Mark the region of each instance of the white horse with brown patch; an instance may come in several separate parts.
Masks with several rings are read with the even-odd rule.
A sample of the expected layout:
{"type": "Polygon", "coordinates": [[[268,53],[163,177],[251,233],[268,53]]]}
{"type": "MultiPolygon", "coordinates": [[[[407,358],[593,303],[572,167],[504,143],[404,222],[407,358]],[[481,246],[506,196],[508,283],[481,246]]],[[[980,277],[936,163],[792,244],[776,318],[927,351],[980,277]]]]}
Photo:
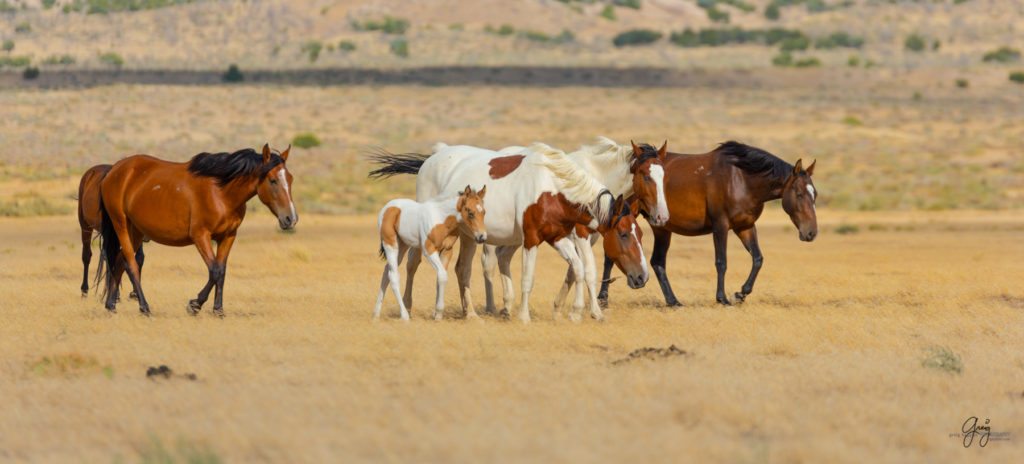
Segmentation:
{"type": "Polygon", "coordinates": [[[433,316],[435,320],[442,320],[444,305],[444,290],[447,280],[447,265],[450,259],[454,242],[458,238],[460,225],[465,226],[477,243],[483,243],[487,238],[484,220],[485,212],[483,202],[486,192],[486,186],[475,192],[468,185],[458,195],[426,201],[421,203],[408,199],[397,199],[389,201],[382,209],[378,218],[378,226],[380,237],[380,255],[387,260],[374,310],[374,319],[379,318],[384,296],[389,283],[398,301],[402,320],[409,321],[408,310],[402,299],[398,267],[409,248],[420,250],[437,272],[437,295],[433,316]]]}
{"type": "MultiPolygon", "coordinates": [[[[574,269],[579,269],[579,288],[583,288],[582,262],[570,237],[574,225],[583,224],[595,229],[611,220],[613,199],[608,189],[567,157],[564,152],[543,144],[536,144],[515,155],[509,155],[471,146],[449,146],[438,143],[432,156],[414,154],[398,155],[383,153],[374,160],[383,167],[371,172],[371,177],[384,177],[404,173],[417,174],[417,198],[430,198],[440,194],[448,194],[468,183],[472,186],[487,184],[492,192],[485,201],[488,244],[525,246],[519,316],[522,321],[530,322],[529,297],[532,288],[537,248],[540,243],[550,243],[574,269]]],[[[469,291],[469,280],[476,243],[464,228],[460,241],[460,253],[456,267],[464,311],[467,317],[476,317],[469,291]]],[[[407,306],[411,306],[412,283],[419,261],[419,254],[411,254],[407,263],[407,280],[404,299],[407,306]]],[[[582,293],[578,292],[574,307],[579,313],[584,307],[582,293]]],[[[602,318],[600,310],[595,307],[595,318],[602,318]]]]}

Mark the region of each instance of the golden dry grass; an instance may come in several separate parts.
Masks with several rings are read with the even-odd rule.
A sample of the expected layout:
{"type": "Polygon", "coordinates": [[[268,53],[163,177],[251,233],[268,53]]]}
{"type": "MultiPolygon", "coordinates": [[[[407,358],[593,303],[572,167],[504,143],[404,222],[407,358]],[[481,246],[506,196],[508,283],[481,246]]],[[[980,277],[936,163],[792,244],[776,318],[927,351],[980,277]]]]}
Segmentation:
{"type": "MultiPolygon", "coordinates": [[[[822,234],[813,244],[801,243],[781,212],[770,210],[759,224],[766,263],[753,295],[741,306],[727,309],[713,304],[714,271],[710,238],[676,238],[669,255],[670,277],[685,307],[665,310],[655,282],[636,292],[614,284],[608,322],[553,320],[549,305],[565,267],[549,248],[541,252],[533,303],[535,322],[529,326],[488,318],[479,323],[457,319],[455,284],[449,285],[447,320],[429,321],[433,274],[420,271],[411,324],[395,320],[395,300],[388,294],[385,319],[373,324],[370,315],[382,264],[377,257],[373,217],[304,215],[295,234],[281,234],[264,210],[250,216],[235,245],[226,280],[226,319],[186,316],[185,305],[206,278],[195,250],[150,245],[143,279],[154,317],[140,317],[133,302],[122,302],[117,315],[108,315],[94,296],[81,299],[77,224],[72,216],[0,220],[2,317],[0,327],[0,461],[109,462],[151,452],[154,436],[172,449],[178,441],[209,450],[230,462],[464,462],[468,461],[651,462],[709,461],[728,462],[1010,462],[1020,457],[1024,443],[1024,357],[1020,350],[1024,324],[1022,216],[1014,213],[850,213],[821,209],[822,234]],[[1009,432],[1012,440],[966,449],[950,435],[971,415],[990,419],[993,432],[1009,432]],[[947,346],[962,358],[962,374],[921,366],[932,346],[947,346]],[[688,356],[612,364],[636,348],[673,345],[687,351],[688,356]],[[147,380],[146,367],[162,364],[199,379],[147,380]],[[835,234],[840,224],[858,226],[858,233],[835,234]]],[[[732,238],[728,290],[737,290],[750,260],[732,238]]],[[[481,303],[483,293],[477,272],[472,289],[481,303]]]]}

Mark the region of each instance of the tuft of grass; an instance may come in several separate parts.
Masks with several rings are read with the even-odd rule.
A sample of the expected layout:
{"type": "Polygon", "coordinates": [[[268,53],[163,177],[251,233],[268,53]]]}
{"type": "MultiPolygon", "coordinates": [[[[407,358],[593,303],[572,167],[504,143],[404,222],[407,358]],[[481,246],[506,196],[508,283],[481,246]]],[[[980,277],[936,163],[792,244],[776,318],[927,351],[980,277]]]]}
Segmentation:
{"type": "Polygon", "coordinates": [[[995,50],[985,53],[982,59],[983,62],[993,62],[1006,63],[1020,60],[1021,56],[1020,50],[1005,46],[1003,46],[995,50]]]}
{"type": "Polygon", "coordinates": [[[852,67],[858,67],[860,64],[860,59],[857,55],[852,55],[848,58],[847,62],[847,66],[852,67]]]}
{"type": "Polygon", "coordinates": [[[821,61],[816,57],[807,57],[798,60],[793,63],[794,67],[802,68],[807,67],[817,67],[822,65],[821,61]]]}
{"type": "Polygon", "coordinates": [[[857,226],[848,224],[842,224],[835,228],[835,232],[840,235],[844,235],[855,234],[859,232],[859,228],[857,226]]]}
{"type": "Polygon", "coordinates": [[[342,51],[349,52],[356,50],[356,46],[354,42],[347,40],[341,40],[338,44],[337,48],[342,51]]]}
{"type": "Polygon", "coordinates": [[[609,4],[604,7],[601,12],[599,16],[608,20],[613,21],[617,20],[614,9],[613,5],[609,4]]]}
{"type": "Polygon", "coordinates": [[[397,18],[389,16],[385,16],[383,20],[379,21],[372,20],[368,20],[362,23],[355,21],[351,22],[353,29],[360,31],[380,31],[389,34],[393,34],[400,35],[405,33],[408,29],[410,25],[408,20],[401,18],[397,18]]]}
{"type": "Polygon", "coordinates": [[[969,82],[967,79],[963,78],[959,78],[955,80],[955,83],[958,88],[966,88],[969,86],[969,82]]]}
{"type": "Polygon", "coordinates": [[[15,27],[15,32],[18,33],[29,33],[33,30],[32,29],[30,24],[26,22],[18,23],[15,27]]]}
{"type": "Polygon", "coordinates": [[[851,126],[861,126],[863,125],[862,121],[858,118],[849,114],[842,119],[842,123],[851,126]]]}
{"type": "Polygon", "coordinates": [[[1024,71],[1017,71],[1009,73],[1009,80],[1016,83],[1020,84],[1024,84],[1024,71]]]}
{"type": "Polygon", "coordinates": [[[140,463],[146,464],[220,464],[225,461],[214,451],[205,446],[198,445],[184,440],[179,440],[174,452],[168,449],[157,436],[151,436],[149,447],[140,452],[140,463]]]}
{"type": "Polygon", "coordinates": [[[925,349],[929,353],[922,361],[922,367],[932,368],[952,373],[962,374],[963,364],[960,356],[953,352],[949,347],[941,346],[931,346],[925,349]]]}
{"type": "Polygon", "coordinates": [[[113,378],[113,368],[110,366],[102,366],[94,357],[82,355],[77,353],[70,353],[50,356],[44,356],[34,361],[24,363],[26,369],[37,375],[44,376],[48,376],[57,375],[61,376],[78,375],[92,372],[99,373],[108,378],[113,378]]]}
{"type": "Polygon", "coordinates": [[[920,35],[916,33],[910,35],[905,39],[904,44],[905,49],[914,52],[921,52],[925,49],[926,45],[925,39],[920,35]]]}
{"type": "Polygon", "coordinates": [[[2,42],[2,50],[5,52],[9,52],[13,50],[15,46],[15,42],[13,40],[7,39],[2,42]]]}
{"type": "Polygon", "coordinates": [[[409,56],[409,52],[408,41],[405,37],[398,37],[391,41],[389,45],[391,52],[395,55],[404,58],[409,56]]]}
{"type": "Polygon", "coordinates": [[[311,40],[304,43],[301,47],[301,52],[308,55],[310,63],[316,62],[322,49],[323,49],[323,45],[320,41],[316,40],[311,40]]]}
{"type": "Polygon", "coordinates": [[[121,68],[125,62],[123,58],[119,55],[112,52],[104,53],[99,55],[99,59],[101,63],[117,68],[121,68]]]}
{"type": "Polygon", "coordinates": [[[293,137],[291,144],[297,147],[306,149],[321,146],[321,141],[315,134],[311,133],[299,133],[293,137]]]}

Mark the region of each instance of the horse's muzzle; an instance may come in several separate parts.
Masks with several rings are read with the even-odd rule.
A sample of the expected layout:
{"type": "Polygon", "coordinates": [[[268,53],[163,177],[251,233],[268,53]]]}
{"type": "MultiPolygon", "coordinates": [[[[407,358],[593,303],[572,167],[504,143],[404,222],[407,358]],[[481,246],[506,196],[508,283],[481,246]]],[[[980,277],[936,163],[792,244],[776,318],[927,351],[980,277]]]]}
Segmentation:
{"type": "Polygon", "coordinates": [[[294,228],[298,221],[298,216],[296,215],[294,216],[288,215],[283,217],[279,217],[279,225],[282,230],[286,230],[294,228]]]}
{"type": "Polygon", "coordinates": [[[627,280],[628,286],[632,289],[638,289],[644,287],[648,279],[647,275],[642,274],[640,275],[627,275],[627,280]]]}
{"type": "Polygon", "coordinates": [[[812,230],[805,233],[806,232],[801,232],[800,235],[800,240],[806,242],[811,242],[815,239],[817,235],[817,231],[816,230],[812,230]]]}
{"type": "Polygon", "coordinates": [[[482,234],[479,233],[474,236],[476,243],[481,244],[485,243],[487,239],[487,235],[485,234],[486,233],[482,234]]]}

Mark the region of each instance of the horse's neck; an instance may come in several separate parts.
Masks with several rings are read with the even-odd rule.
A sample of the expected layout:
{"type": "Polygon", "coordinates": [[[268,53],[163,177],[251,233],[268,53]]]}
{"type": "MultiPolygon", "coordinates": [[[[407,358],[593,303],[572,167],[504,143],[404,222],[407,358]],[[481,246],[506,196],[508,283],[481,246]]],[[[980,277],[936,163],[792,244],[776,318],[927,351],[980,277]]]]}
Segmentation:
{"type": "Polygon", "coordinates": [[[454,217],[456,220],[456,227],[447,227],[446,231],[449,235],[457,226],[457,223],[460,218],[457,207],[459,196],[428,202],[425,206],[431,212],[423,211],[422,215],[424,220],[428,220],[435,221],[440,224],[446,224],[447,217],[454,217]]]}
{"type": "Polygon", "coordinates": [[[615,195],[631,195],[633,191],[632,176],[628,159],[624,162],[622,157],[616,152],[608,152],[597,155],[575,152],[568,155],[615,195]]]}
{"type": "MultiPolygon", "coordinates": [[[[257,194],[257,188],[259,180],[256,174],[242,178],[237,178],[225,185],[218,187],[224,194],[229,204],[235,208],[243,206],[249,200],[257,194]]],[[[216,184],[212,177],[210,181],[216,184]]],[[[233,208],[228,210],[235,210],[233,208]]]]}
{"type": "Polygon", "coordinates": [[[758,199],[764,202],[779,199],[782,195],[783,188],[788,178],[777,178],[769,176],[746,175],[746,180],[749,187],[749,191],[753,193],[758,199]]]}

